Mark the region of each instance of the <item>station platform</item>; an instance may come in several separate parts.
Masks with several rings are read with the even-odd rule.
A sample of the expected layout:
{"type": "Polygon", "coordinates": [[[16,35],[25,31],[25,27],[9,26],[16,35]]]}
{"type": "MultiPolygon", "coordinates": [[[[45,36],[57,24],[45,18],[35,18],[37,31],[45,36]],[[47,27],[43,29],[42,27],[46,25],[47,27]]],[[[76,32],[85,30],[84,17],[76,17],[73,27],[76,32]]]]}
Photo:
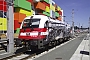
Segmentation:
{"type": "Polygon", "coordinates": [[[47,52],[40,54],[40,56],[38,55],[33,58],[31,58],[27,60],[89,60],[89,39],[90,39],[89,35],[86,36],[85,34],[86,37],[85,38],[80,37],[80,39],[84,39],[81,42],[77,44],[78,41],[81,41],[77,39],[73,39],[74,43],[72,43],[72,41],[71,42],[70,41],[65,43],[65,44],[62,44],[66,46],[66,45],[68,46],[71,47],[71,48],[63,48],[62,46],[59,46],[60,48],[56,47],[55,50],[54,49],[52,51],[48,51],[48,53],[47,52]],[[77,47],[74,47],[75,44],[77,45],[77,47]],[[70,46],[71,43],[74,45],[70,46]],[[77,43],[76,40],[78,40],[77,43]],[[72,49],[72,47],[74,47],[73,49],[72,49]],[[71,51],[71,49],[73,50],[71,51]],[[61,55],[62,53],[63,55],[61,55]],[[64,50],[66,50],[64,51],[64,50]],[[72,52],[74,52],[72,53],[72,52]],[[74,48],[75,48],[75,49],[74,48]],[[73,49],[74,49],[74,50],[73,49]],[[71,51],[71,52],[70,52],[71,51]]]}
{"type": "Polygon", "coordinates": [[[88,34],[87,37],[83,39],[83,40],[80,44],[77,49],[73,55],[70,59],[71,60],[89,60],[90,55],[89,57],[90,53],[89,55],[89,40],[90,38],[88,34]]]}

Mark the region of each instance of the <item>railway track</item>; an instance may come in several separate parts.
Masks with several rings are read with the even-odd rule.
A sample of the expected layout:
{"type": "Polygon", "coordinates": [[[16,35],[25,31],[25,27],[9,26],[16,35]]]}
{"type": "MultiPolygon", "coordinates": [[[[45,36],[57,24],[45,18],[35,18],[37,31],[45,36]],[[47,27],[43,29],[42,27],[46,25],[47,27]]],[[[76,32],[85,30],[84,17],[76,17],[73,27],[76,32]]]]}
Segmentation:
{"type": "Polygon", "coordinates": [[[27,54],[24,54],[22,51],[21,53],[15,54],[11,56],[7,57],[6,57],[0,60],[26,60],[36,55],[36,53],[30,54],[31,55],[27,54]]]}
{"type": "Polygon", "coordinates": [[[0,51],[3,50],[5,50],[1,47],[0,46],[0,51]]]}
{"type": "MultiPolygon", "coordinates": [[[[0,59],[1,60],[26,60],[38,54],[42,54],[40,53],[45,52],[43,51],[38,53],[39,52],[34,52],[29,54],[25,53],[23,53],[27,51],[25,51],[24,49],[24,52],[19,52],[21,53],[13,54],[12,56],[6,57],[2,59],[0,59]]],[[[52,46],[50,49],[49,47],[49,50],[53,48],[52,46]]],[[[70,38],[70,40],[71,40],[71,39],[70,38]]],[[[66,41],[65,40],[65,42],[66,42],[66,41]]],[[[63,41],[63,43],[64,43],[64,42],[63,41]]],[[[61,42],[61,44],[62,44],[62,43],[61,42]]],[[[31,50],[31,52],[32,52],[32,51],[31,50]]]]}
{"type": "Polygon", "coordinates": [[[4,41],[0,40],[0,52],[2,50],[6,50],[4,49],[7,45],[7,41],[4,41]]]}
{"type": "MultiPolygon", "coordinates": [[[[4,47],[7,47],[7,41],[9,41],[7,40],[6,34],[0,34],[0,52],[1,50],[5,50],[5,48],[4,47]],[[4,45],[2,46],[2,45],[4,45]],[[3,46],[5,46],[3,47],[3,46]]],[[[14,38],[17,38],[18,37],[18,34],[14,34],[14,38]]],[[[16,45],[13,46],[16,47],[16,45]]],[[[14,41],[16,40],[14,39],[14,41]]]]}
{"type": "MultiPolygon", "coordinates": [[[[34,55],[38,55],[46,51],[47,50],[34,52],[30,51],[28,52],[27,50],[27,53],[24,49],[24,51],[19,53],[18,51],[17,53],[12,55],[13,56],[6,57],[2,59],[0,59],[1,60],[26,60],[30,58],[36,56],[34,55]]],[[[49,50],[53,48],[54,47],[50,47],[49,50]]],[[[21,50],[23,50],[22,48],[21,50]]]]}

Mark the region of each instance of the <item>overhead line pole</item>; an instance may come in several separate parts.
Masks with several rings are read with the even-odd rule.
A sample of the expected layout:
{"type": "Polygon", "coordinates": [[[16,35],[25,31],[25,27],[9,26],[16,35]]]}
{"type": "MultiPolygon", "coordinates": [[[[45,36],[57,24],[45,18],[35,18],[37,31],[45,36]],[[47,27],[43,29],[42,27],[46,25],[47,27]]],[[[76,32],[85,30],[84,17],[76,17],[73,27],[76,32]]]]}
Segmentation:
{"type": "Polygon", "coordinates": [[[6,0],[7,4],[7,35],[8,43],[7,48],[7,52],[12,53],[14,53],[14,18],[13,5],[13,0],[6,0]]]}
{"type": "Polygon", "coordinates": [[[65,21],[65,17],[67,16],[63,16],[64,18],[64,23],[65,21]]]}
{"type": "Polygon", "coordinates": [[[89,60],[90,58],[90,16],[89,18],[89,60]]]}
{"type": "Polygon", "coordinates": [[[79,29],[80,27],[80,22],[79,24],[79,29]]]}
{"type": "Polygon", "coordinates": [[[72,32],[74,38],[74,9],[72,9],[72,32]]]}

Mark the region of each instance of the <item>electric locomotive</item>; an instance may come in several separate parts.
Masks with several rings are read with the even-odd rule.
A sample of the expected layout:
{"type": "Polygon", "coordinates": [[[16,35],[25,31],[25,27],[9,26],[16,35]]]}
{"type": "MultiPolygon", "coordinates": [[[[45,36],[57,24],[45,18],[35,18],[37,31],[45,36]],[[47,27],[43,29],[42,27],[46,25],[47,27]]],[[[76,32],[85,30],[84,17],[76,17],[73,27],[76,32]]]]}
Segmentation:
{"type": "Polygon", "coordinates": [[[66,38],[69,38],[70,36],[70,25],[69,25],[66,23],[58,20],[52,19],[49,17],[42,15],[34,15],[32,16],[26,17],[23,21],[20,28],[19,38],[18,36],[19,40],[20,41],[21,41],[25,43],[25,47],[26,46],[30,47],[31,50],[42,49],[43,49],[49,45],[49,44],[53,45],[62,41],[66,38]]]}

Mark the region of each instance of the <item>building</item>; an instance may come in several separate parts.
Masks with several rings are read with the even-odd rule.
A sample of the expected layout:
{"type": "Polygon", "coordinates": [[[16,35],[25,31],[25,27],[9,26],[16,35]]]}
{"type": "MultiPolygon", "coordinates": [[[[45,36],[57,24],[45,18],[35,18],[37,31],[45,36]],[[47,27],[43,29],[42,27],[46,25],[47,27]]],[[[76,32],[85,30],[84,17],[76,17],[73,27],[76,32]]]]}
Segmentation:
{"type": "MultiPolygon", "coordinates": [[[[25,17],[30,16],[37,14],[45,15],[53,19],[57,19],[58,20],[63,21],[63,16],[62,18],[63,14],[63,10],[56,4],[55,3],[53,0],[14,0],[14,29],[16,32],[14,33],[19,33],[20,28],[19,30],[20,26],[21,23],[25,17]]],[[[2,0],[0,0],[0,12],[3,12],[1,13],[0,14],[1,15],[2,15],[0,18],[0,31],[7,31],[7,20],[5,16],[7,16],[5,14],[7,10],[6,8],[7,6],[6,1],[2,0]]]]}

